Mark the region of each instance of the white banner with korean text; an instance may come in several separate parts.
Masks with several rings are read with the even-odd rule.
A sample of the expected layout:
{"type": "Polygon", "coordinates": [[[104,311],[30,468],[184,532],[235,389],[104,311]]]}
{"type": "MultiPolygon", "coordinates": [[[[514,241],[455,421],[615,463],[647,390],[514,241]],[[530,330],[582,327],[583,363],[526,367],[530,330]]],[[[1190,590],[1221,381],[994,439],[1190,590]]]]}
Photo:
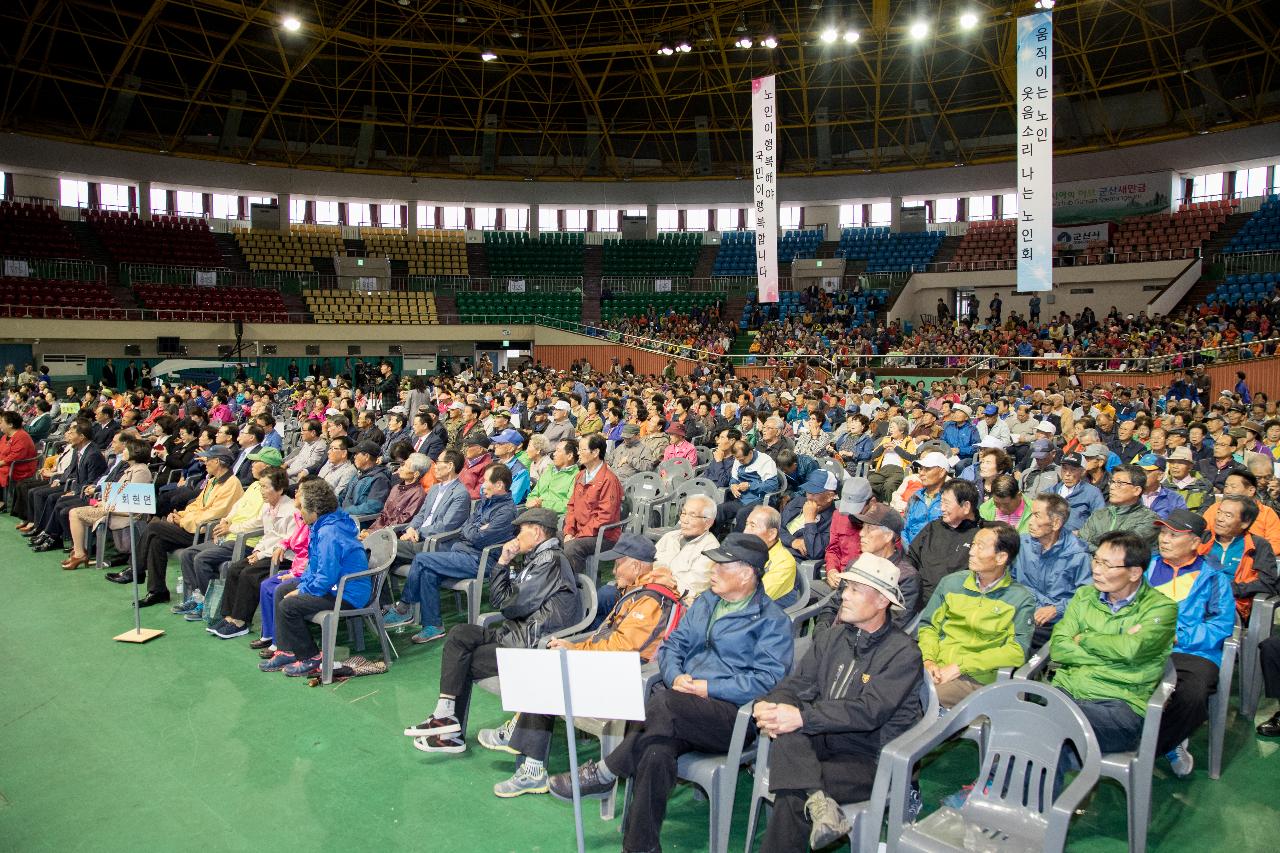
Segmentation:
{"type": "Polygon", "coordinates": [[[754,203],[752,213],[755,241],[758,301],[762,303],[778,301],[778,229],[776,179],[777,169],[775,76],[752,79],[752,130],[754,203]]]}
{"type": "Polygon", "coordinates": [[[1027,292],[1052,290],[1053,220],[1052,140],[1053,136],[1052,79],[1052,14],[1047,10],[1017,18],[1017,78],[1018,180],[1019,210],[1017,230],[1017,292],[1027,292]]]}

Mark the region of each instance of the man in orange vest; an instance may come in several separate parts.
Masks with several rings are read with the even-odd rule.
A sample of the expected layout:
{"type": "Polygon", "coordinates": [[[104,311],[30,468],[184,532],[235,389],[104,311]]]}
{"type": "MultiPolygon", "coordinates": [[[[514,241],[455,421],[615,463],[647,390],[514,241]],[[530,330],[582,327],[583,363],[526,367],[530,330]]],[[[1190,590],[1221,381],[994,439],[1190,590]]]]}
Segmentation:
{"type": "Polygon", "coordinates": [[[1275,552],[1265,538],[1248,532],[1258,517],[1259,505],[1253,498],[1239,495],[1228,495],[1215,505],[1216,511],[1211,529],[1212,535],[1206,546],[1206,553],[1221,564],[1224,572],[1233,578],[1232,591],[1236,601],[1236,609],[1242,623],[1248,622],[1254,594],[1274,595],[1280,590],[1275,552]]]}

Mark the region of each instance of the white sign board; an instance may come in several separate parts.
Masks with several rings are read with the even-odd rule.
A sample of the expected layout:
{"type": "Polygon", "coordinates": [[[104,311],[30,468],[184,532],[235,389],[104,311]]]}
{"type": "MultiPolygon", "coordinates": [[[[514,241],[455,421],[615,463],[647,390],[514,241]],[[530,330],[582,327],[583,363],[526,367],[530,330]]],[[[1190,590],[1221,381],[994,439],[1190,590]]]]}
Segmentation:
{"type": "Polygon", "coordinates": [[[1017,154],[1019,211],[1016,235],[1018,292],[1048,291],[1052,289],[1053,227],[1052,138],[1053,133],[1052,82],[1052,13],[1047,10],[1017,18],[1017,90],[1016,99],[1018,142],[1017,154]]]}
{"type": "Polygon", "coordinates": [[[214,271],[206,271],[202,270],[195,273],[195,283],[200,286],[209,287],[214,287],[217,283],[217,273],[214,271]]]}
{"type": "Polygon", "coordinates": [[[508,280],[508,293],[526,293],[526,280],[508,280]]]}
{"type": "Polygon", "coordinates": [[[1053,229],[1055,245],[1064,245],[1075,250],[1085,249],[1090,243],[1109,241],[1111,229],[1109,223],[1094,224],[1078,226],[1058,226],[1053,229]]]}
{"type": "Polygon", "coordinates": [[[756,262],[758,302],[778,302],[778,226],[776,180],[777,169],[775,76],[752,79],[752,114],[753,186],[754,199],[751,219],[755,234],[756,262]]]}
{"type": "Polygon", "coordinates": [[[156,513],[155,485],[151,483],[129,483],[127,484],[107,484],[102,505],[110,512],[152,515],[156,513]]]}
{"type": "Polygon", "coordinates": [[[672,288],[672,279],[655,279],[655,292],[671,292],[672,288]]]}
{"type": "Polygon", "coordinates": [[[1102,220],[1118,220],[1125,217],[1170,211],[1173,176],[1172,172],[1166,171],[1139,175],[1114,176],[1109,178],[1059,183],[1054,188],[1054,220],[1059,226],[1095,222],[1102,220]]]}
{"type": "Polygon", "coordinates": [[[30,266],[28,261],[15,259],[4,259],[4,275],[8,277],[30,277],[30,266]]]}
{"type": "MultiPolygon", "coordinates": [[[[568,651],[569,691],[574,716],[610,719],[644,720],[644,703],[639,653],[632,652],[568,651]]],[[[507,711],[557,715],[565,714],[562,672],[559,651],[535,649],[512,649],[498,648],[497,655],[503,709],[507,711]]]]}

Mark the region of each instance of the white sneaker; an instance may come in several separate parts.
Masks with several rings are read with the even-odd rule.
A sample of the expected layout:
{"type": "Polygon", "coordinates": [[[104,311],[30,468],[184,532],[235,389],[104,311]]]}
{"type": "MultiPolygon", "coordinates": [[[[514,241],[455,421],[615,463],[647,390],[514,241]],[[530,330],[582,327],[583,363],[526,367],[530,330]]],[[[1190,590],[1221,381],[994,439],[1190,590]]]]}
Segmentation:
{"type": "Polygon", "coordinates": [[[1177,778],[1184,778],[1190,775],[1194,768],[1194,759],[1187,747],[1188,741],[1184,741],[1175,747],[1168,755],[1172,771],[1177,778]]]}
{"type": "Polygon", "coordinates": [[[525,794],[543,794],[549,792],[549,781],[545,766],[541,767],[535,772],[529,769],[529,763],[523,762],[510,779],[496,784],[493,789],[495,796],[502,798],[512,798],[525,794]]]}
{"type": "Polygon", "coordinates": [[[477,738],[480,745],[486,749],[513,754],[520,754],[510,745],[517,717],[513,717],[497,729],[483,729],[479,731],[477,738]]]}

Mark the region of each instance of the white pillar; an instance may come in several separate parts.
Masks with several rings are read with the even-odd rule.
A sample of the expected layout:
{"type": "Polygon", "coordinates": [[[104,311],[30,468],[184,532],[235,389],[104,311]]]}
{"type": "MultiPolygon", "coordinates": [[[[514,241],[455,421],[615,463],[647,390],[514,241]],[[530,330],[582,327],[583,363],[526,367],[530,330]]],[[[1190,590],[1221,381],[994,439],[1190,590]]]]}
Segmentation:
{"type": "Polygon", "coordinates": [[[290,229],[291,194],[287,193],[277,193],[277,202],[279,214],[279,223],[277,229],[280,233],[285,234],[289,233],[290,229]]]}
{"type": "Polygon", "coordinates": [[[136,187],[138,206],[138,213],[140,220],[146,221],[150,220],[152,211],[151,204],[151,197],[152,185],[149,180],[139,180],[136,187]]]}
{"type": "Polygon", "coordinates": [[[646,207],[646,237],[650,240],[656,240],[658,233],[658,225],[657,221],[658,215],[658,205],[649,203],[646,207]]]}
{"type": "Polygon", "coordinates": [[[891,233],[900,233],[902,225],[901,218],[902,200],[902,196],[892,196],[890,199],[890,229],[891,233]]]}
{"type": "Polygon", "coordinates": [[[528,225],[528,232],[531,238],[537,238],[539,234],[539,226],[541,205],[536,203],[529,204],[528,225]]]}
{"type": "Polygon", "coordinates": [[[406,202],[406,219],[405,224],[407,236],[411,239],[416,238],[419,224],[418,219],[418,201],[415,199],[411,199],[406,202]]]}

